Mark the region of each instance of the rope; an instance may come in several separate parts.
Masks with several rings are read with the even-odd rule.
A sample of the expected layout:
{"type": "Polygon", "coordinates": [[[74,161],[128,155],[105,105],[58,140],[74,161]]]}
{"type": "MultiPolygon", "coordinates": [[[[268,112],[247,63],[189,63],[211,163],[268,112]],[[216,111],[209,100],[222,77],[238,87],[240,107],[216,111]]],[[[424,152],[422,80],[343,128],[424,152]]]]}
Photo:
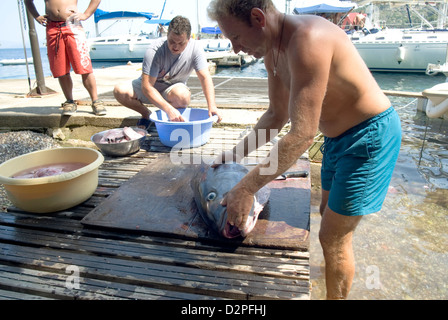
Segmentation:
{"type": "Polygon", "coordinates": [[[24,4],[24,0],[18,0],[18,1],[20,4],[22,10],[23,22],[23,27],[26,31],[27,30],[27,26],[26,23],[27,19],[25,6],[24,4]]]}
{"type": "Polygon", "coordinates": [[[416,100],[417,102],[417,98],[414,99],[410,102],[404,106],[403,106],[399,108],[395,108],[396,111],[403,109],[414,103],[416,100]]]}

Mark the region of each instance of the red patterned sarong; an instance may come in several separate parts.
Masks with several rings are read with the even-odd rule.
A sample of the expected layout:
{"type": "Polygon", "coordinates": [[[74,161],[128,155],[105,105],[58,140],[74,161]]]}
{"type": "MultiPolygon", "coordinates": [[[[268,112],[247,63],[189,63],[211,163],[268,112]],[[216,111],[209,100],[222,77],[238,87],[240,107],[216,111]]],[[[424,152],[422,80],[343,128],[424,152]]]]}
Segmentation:
{"type": "Polygon", "coordinates": [[[54,78],[57,78],[70,73],[70,65],[76,74],[84,74],[93,73],[92,65],[90,60],[89,51],[84,30],[81,25],[68,24],[65,22],[60,22],[48,21],[46,29],[47,43],[47,50],[50,68],[54,78]]]}

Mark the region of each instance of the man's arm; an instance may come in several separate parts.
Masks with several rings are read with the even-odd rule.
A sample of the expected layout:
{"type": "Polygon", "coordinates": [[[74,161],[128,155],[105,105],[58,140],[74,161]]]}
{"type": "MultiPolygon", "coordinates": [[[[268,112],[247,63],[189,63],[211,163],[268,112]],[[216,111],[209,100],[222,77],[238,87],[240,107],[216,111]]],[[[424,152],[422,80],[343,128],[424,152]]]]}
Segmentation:
{"type": "Polygon", "coordinates": [[[38,12],[35,6],[34,1],[35,0],[25,0],[25,4],[27,8],[34,18],[38,23],[45,26],[47,22],[47,20],[45,16],[41,16],[38,12]]]}
{"type": "Polygon", "coordinates": [[[101,1],[102,0],[91,0],[88,7],[84,12],[85,13],[79,13],[75,11],[71,11],[74,13],[68,18],[71,19],[75,20],[84,21],[91,17],[98,7],[101,1]]]}
{"type": "Polygon", "coordinates": [[[196,72],[199,80],[200,80],[202,88],[208,105],[209,112],[209,116],[216,115],[218,116],[218,122],[222,121],[222,116],[219,111],[216,105],[215,98],[215,92],[213,82],[209,72],[207,69],[203,69],[196,72]]]}
{"type": "Polygon", "coordinates": [[[273,114],[268,114],[259,121],[256,128],[265,127],[271,125],[280,119],[286,105],[291,124],[291,129],[272,149],[268,157],[245,176],[228,194],[222,203],[227,206],[228,222],[240,228],[245,224],[253,202],[253,196],[260,188],[291,167],[313,142],[314,136],[318,129],[320,116],[329,76],[332,51],[327,47],[315,48],[316,41],[296,41],[297,46],[290,46],[287,52],[289,64],[290,79],[288,101],[279,97],[275,88],[279,88],[272,82],[280,83],[281,79],[276,79],[271,75],[269,76],[270,96],[271,103],[270,110],[273,114]],[[315,56],[318,51],[320,56],[315,56]],[[274,97],[281,99],[276,101],[274,97]]]}
{"type": "Polygon", "coordinates": [[[82,20],[84,20],[88,19],[91,15],[92,16],[98,7],[101,1],[102,0],[91,0],[88,7],[84,12],[85,19],[82,20]]]}
{"type": "Polygon", "coordinates": [[[222,163],[231,161],[235,162],[239,162],[245,157],[274,138],[287,122],[289,118],[288,110],[289,92],[278,79],[272,79],[272,73],[268,79],[270,103],[268,110],[262,115],[252,131],[245,137],[231,150],[224,152],[221,156],[217,158],[212,166],[215,167],[222,163]]]}

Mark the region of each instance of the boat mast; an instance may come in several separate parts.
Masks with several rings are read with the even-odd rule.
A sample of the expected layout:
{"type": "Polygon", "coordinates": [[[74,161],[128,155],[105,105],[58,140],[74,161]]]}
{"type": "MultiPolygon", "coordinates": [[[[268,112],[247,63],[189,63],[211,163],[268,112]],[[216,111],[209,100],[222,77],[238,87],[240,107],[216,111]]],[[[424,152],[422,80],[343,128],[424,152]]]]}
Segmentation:
{"type": "Polygon", "coordinates": [[[290,14],[290,4],[291,0],[285,0],[285,12],[286,14],[290,14]]]}
{"type": "Polygon", "coordinates": [[[198,27],[196,34],[199,34],[201,29],[200,25],[199,16],[199,0],[196,0],[197,10],[196,9],[197,19],[197,29],[198,27]]]}
{"type": "Polygon", "coordinates": [[[444,0],[440,5],[438,12],[437,28],[439,29],[443,29],[445,27],[448,11],[448,7],[447,0],[444,0]]]}
{"type": "Polygon", "coordinates": [[[163,5],[162,10],[159,17],[160,21],[162,18],[162,16],[164,12],[166,3],[166,0],[165,0],[163,5]]]}

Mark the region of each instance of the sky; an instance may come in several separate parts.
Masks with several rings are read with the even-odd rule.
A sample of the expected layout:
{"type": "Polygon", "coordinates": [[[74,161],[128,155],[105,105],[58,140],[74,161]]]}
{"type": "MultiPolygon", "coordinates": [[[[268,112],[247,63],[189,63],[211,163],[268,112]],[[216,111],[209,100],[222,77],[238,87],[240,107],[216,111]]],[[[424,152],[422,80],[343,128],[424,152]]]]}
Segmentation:
{"type": "MultiPolygon", "coordinates": [[[[23,30],[26,48],[29,48],[29,30],[27,21],[25,16],[26,29],[21,29],[19,15],[23,15],[21,0],[0,0],[0,10],[3,14],[0,20],[0,48],[23,48],[23,43],[21,30],[23,30]]],[[[216,23],[208,19],[206,11],[210,0],[167,0],[165,9],[162,18],[171,18],[177,15],[182,15],[189,18],[194,32],[198,29],[198,16],[200,27],[215,26],[216,23]]],[[[135,11],[152,12],[158,15],[161,13],[165,0],[102,0],[99,6],[100,9],[107,11],[135,11]]],[[[110,35],[114,33],[125,33],[129,30],[134,33],[153,31],[155,27],[152,25],[144,24],[144,20],[139,19],[131,21],[123,21],[109,28],[110,22],[102,20],[99,24],[99,29],[105,35],[110,35]]],[[[95,37],[95,25],[92,16],[82,24],[88,33],[88,37],[95,37]]],[[[44,48],[45,38],[45,28],[35,21],[35,26],[38,36],[40,46],[44,48]]],[[[33,0],[40,14],[45,14],[45,9],[44,0],[33,0]]],[[[83,12],[88,6],[91,0],[78,0],[78,9],[83,12]]],[[[274,3],[279,10],[285,12],[285,0],[274,0],[274,3]]],[[[293,8],[294,0],[290,2],[293,8]]]]}

